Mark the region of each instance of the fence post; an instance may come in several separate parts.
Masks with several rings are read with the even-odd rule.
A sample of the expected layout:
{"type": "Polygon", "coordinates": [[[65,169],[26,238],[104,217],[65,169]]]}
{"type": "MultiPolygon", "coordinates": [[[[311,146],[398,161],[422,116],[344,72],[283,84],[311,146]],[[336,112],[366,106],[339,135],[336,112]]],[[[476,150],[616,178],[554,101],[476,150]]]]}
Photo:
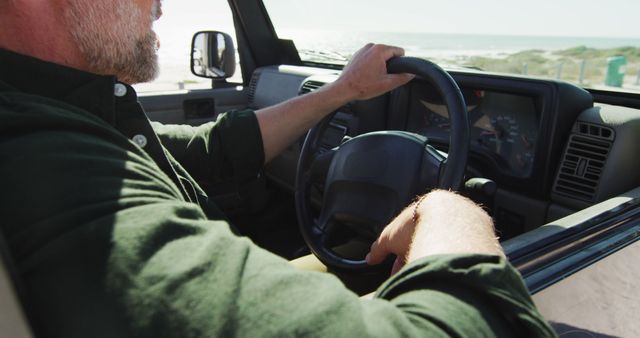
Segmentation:
{"type": "Polygon", "coordinates": [[[528,75],[528,63],[524,62],[526,63],[523,63],[523,69],[522,74],[524,75],[528,75]]]}
{"type": "Polygon", "coordinates": [[[564,63],[559,63],[561,64],[558,64],[557,68],[557,72],[556,77],[559,81],[560,80],[562,76],[563,68],[564,63]]]}
{"type": "Polygon", "coordinates": [[[579,80],[579,84],[583,84],[585,75],[586,63],[586,59],[583,59],[581,62],[580,69],[579,80]]]}

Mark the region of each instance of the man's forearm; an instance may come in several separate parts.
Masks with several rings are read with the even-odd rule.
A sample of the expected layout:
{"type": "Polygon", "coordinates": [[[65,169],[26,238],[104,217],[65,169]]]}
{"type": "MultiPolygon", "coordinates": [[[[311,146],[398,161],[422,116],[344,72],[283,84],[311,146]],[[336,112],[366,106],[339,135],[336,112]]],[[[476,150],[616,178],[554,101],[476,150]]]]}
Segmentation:
{"type": "Polygon", "coordinates": [[[344,104],[354,100],[364,100],[378,96],[412,80],[413,75],[407,74],[387,74],[386,63],[390,58],[404,55],[404,51],[399,48],[389,46],[368,44],[356,53],[342,72],[338,80],[312,93],[297,97],[275,106],[259,110],[257,116],[261,131],[265,155],[265,163],[274,157],[321,119],[344,104]]]}
{"type": "Polygon", "coordinates": [[[349,96],[349,91],[342,89],[339,84],[334,83],[326,86],[316,91],[287,101],[274,106],[258,110],[256,114],[261,131],[265,155],[265,162],[267,162],[278,154],[310,128],[317,123],[324,117],[330,113],[353,99],[353,96],[349,96]]]}
{"type": "Polygon", "coordinates": [[[418,205],[419,216],[413,240],[406,260],[411,261],[427,256],[439,254],[463,254],[468,253],[483,254],[504,255],[498,240],[495,235],[493,223],[490,217],[479,207],[467,198],[445,191],[433,191],[418,205]]]}

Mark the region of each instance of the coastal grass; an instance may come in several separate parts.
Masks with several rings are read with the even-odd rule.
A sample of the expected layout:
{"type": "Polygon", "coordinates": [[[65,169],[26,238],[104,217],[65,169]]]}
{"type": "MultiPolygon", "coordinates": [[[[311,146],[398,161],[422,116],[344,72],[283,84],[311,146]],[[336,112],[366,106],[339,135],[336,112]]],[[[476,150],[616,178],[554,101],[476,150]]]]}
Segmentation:
{"type": "Polygon", "coordinates": [[[635,84],[638,79],[640,68],[640,48],[631,46],[608,49],[598,49],[585,46],[580,46],[561,50],[550,51],[535,49],[527,50],[511,54],[505,54],[494,56],[458,56],[454,59],[443,60],[444,62],[461,66],[478,68],[485,71],[504,73],[519,74],[552,78],[588,85],[603,85],[605,80],[607,64],[607,58],[614,56],[624,56],[627,62],[625,73],[625,85],[628,83],[635,84]]]}

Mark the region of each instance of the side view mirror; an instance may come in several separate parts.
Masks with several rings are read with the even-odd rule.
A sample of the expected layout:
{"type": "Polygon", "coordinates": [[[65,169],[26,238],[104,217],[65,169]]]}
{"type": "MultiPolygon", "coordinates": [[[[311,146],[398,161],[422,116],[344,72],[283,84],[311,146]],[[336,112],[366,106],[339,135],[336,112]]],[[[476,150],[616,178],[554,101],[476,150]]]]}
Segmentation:
{"type": "Polygon", "coordinates": [[[234,44],[231,36],[225,33],[216,31],[202,31],[195,34],[192,41],[191,58],[191,71],[196,76],[214,79],[224,79],[234,76],[236,65],[234,44]]]}

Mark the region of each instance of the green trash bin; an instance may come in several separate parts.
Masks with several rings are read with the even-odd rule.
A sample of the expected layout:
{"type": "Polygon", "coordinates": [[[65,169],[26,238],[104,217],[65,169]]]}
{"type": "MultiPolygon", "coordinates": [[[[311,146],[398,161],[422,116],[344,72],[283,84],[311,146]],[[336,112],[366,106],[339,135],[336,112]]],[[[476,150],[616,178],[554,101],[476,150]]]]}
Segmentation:
{"type": "Polygon", "coordinates": [[[607,67],[606,72],[605,85],[615,87],[622,87],[623,83],[624,76],[626,69],[626,58],[623,56],[614,56],[607,59],[607,67]]]}

